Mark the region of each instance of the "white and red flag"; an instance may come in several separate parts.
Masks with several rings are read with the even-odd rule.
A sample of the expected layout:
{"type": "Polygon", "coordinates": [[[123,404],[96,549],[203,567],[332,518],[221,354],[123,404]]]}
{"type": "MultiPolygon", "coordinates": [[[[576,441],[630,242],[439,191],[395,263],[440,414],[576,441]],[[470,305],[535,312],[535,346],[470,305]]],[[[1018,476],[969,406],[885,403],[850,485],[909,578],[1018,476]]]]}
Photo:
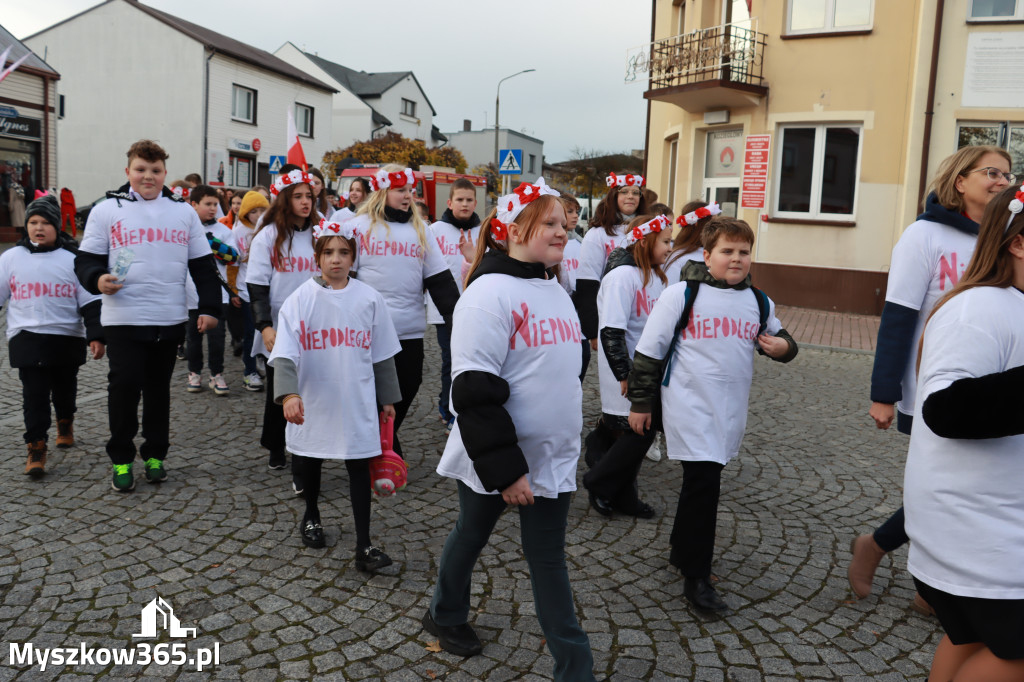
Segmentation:
{"type": "Polygon", "coordinates": [[[286,162],[289,164],[294,164],[298,166],[303,170],[307,170],[307,164],[302,147],[299,141],[293,110],[289,108],[287,114],[287,153],[286,162]]]}

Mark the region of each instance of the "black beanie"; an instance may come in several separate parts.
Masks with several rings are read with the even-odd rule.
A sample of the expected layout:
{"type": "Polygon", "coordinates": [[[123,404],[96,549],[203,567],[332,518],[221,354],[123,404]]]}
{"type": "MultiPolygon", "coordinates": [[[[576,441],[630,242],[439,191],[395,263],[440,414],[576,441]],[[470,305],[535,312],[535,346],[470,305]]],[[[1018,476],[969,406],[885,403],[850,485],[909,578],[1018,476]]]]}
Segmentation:
{"type": "Polygon", "coordinates": [[[60,207],[55,197],[51,195],[45,195],[33,201],[27,206],[25,214],[26,226],[28,221],[32,216],[39,215],[52,225],[57,232],[61,233],[61,216],[60,207]]]}

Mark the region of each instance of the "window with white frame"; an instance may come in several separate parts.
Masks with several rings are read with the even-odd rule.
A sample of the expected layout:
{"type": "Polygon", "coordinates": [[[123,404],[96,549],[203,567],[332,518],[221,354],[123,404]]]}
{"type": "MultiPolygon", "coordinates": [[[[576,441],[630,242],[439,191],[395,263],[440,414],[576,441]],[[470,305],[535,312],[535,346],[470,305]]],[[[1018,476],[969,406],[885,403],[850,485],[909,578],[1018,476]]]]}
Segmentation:
{"type": "Polygon", "coordinates": [[[233,83],[232,90],[232,103],[231,116],[233,120],[256,124],[256,105],[257,91],[233,83]]]}
{"type": "Polygon", "coordinates": [[[298,135],[308,137],[313,137],[314,110],[313,107],[297,103],[295,105],[295,118],[297,131],[298,135]]]}
{"type": "Polygon", "coordinates": [[[1024,20],[1024,0],[970,0],[968,19],[978,21],[1003,20],[1024,20]]]}
{"type": "Polygon", "coordinates": [[[1000,121],[986,121],[982,122],[959,122],[957,128],[957,149],[970,145],[991,145],[1000,147],[1008,151],[1013,161],[1011,168],[1011,172],[1019,177],[1024,177],[1024,122],[1000,121]]]}
{"type": "Polygon", "coordinates": [[[870,30],[872,26],[874,0],[787,0],[787,35],[797,35],[803,33],[812,33],[858,31],[870,30]]]}
{"type": "Polygon", "coordinates": [[[411,117],[415,117],[416,113],[416,102],[403,98],[402,97],[401,104],[401,114],[411,117]]]}
{"type": "Polygon", "coordinates": [[[780,128],[776,155],[774,216],[784,218],[830,220],[852,220],[855,211],[863,127],[859,125],[831,124],[800,124],[788,125],[780,128]]]}

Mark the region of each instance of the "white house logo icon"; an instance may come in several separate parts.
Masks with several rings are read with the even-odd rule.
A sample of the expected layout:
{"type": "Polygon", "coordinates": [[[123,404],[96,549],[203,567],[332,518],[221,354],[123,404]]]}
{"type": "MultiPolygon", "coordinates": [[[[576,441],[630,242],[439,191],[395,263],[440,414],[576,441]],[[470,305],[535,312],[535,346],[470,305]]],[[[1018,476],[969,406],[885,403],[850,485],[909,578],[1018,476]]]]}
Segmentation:
{"type": "Polygon", "coordinates": [[[132,635],[133,638],[157,638],[158,626],[168,631],[171,637],[196,637],[197,628],[183,628],[180,624],[179,619],[174,615],[172,607],[168,603],[158,596],[143,608],[141,614],[142,632],[132,635]]]}

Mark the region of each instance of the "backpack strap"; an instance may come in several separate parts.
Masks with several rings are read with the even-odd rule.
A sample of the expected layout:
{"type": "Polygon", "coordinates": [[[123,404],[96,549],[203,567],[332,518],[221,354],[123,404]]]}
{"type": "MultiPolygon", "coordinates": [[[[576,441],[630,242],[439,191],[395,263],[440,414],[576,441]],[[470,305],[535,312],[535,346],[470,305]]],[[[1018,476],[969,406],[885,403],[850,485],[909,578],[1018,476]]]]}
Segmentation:
{"type": "Polygon", "coordinates": [[[754,294],[757,301],[759,312],[759,324],[758,337],[766,331],[770,308],[769,299],[765,293],[756,287],[751,286],[751,289],[754,294]]]}
{"type": "Polygon", "coordinates": [[[662,386],[669,386],[672,364],[674,357],[676,342],[680,333],[688,325],[697,292],[700,284],[699,281],[688,280],[686,283],[686,288],[684,296],[684,307],[680,317],[674,329],[669,348],[666,356],[663,362],[663,375],[662,386]]]}

